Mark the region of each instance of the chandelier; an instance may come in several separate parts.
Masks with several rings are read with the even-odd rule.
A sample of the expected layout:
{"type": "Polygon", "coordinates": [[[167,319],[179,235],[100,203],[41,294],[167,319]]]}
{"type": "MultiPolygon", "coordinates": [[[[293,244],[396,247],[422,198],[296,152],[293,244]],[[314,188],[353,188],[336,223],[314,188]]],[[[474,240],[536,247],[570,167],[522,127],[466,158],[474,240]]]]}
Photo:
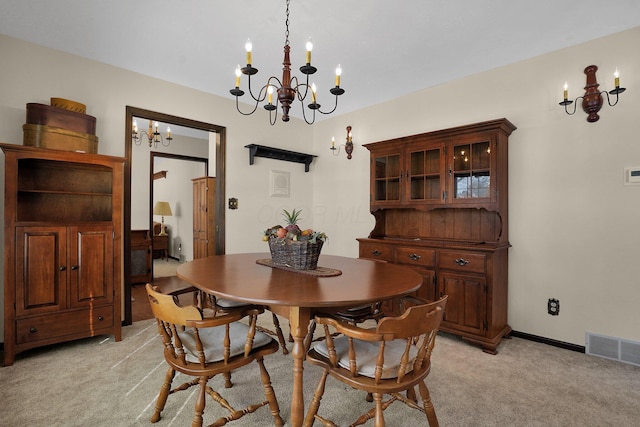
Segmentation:
{"type": "Polygon", "coordinates": [[[242,115],[251,115],[256,111],[259,104],[266,101],[264,109],[269,111],[270,124],[274,125],[277,119],[277,108],[279,103],[282,108],[282,121],[289,122],[289,113],[291,106],[296,99],[301,102],[303,117],[306,123],[311,124],[315,122],[316,111],[322,114],[331,114],[337,109],[338,96],[346,92],[340,86],[340,78],[342,70],[339,64],[336,69],[335,86],[328,91],[335,96],[335,105],[331,111],[324,111],[320,110],[321,105],[317,102],[316,83],[309,84],[309,76],[315,73],[317,69],[311,65],[311,52],[313,47],[310,38],[306,45],[306,64],[300,67],[300,71],[307,77],[305,83],[299,83],[297,76],[291,77],[291,71],[289,33],[289,8],[290,0],[286,0],[286,24],[282,81],[274,76],[269,77],[266,84],[262,86],[256,97],[251,88],[251,77],[259,71],[251,65],[252,49],[252,44],[249,39],[245,45],[247,56],[247,63],[246,67],[237,66],[236,71],[235,88],[229,92],[236,97],[236,108],[242,115]],[[242,74],[248,76],[248,90],[256,104],[250,112],[242,112],[239,107],[239,97],[243,96],[245,92],[240,89],[240,79],[242,74]],[[311,103],[306,106],[313,113],[310,120],[306,117],[304,103],[310,90],[311,92],[311,103]],[[274,104],[274,90],[277,94],[274,104]]]}
{"type": "Polygon", "coordinates": [[[148,140],[149,148],[157,148],[159,143],[160,144],[165,147],[168,147],[173,139],[171,136],[170,126],[167,126],[167,137],[163,138],[162,134],[158,130],[159,122],[155,122],[153,128],[150,120],[149,122],[149,126],[147,131],[138,132],[137,120],[134,119],[132,129],[132,140],[137,146],[141,145],[142,141],[142,136],[146,136],[148,140]]]}

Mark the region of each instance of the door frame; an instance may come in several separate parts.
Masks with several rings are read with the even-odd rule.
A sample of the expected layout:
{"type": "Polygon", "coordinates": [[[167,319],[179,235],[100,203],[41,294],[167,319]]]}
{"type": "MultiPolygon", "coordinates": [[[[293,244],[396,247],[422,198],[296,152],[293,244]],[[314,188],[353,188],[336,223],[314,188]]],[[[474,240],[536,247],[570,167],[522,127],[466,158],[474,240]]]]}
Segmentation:
{"type": "Polygon", "coordinates": [[[216,253],[225,254],[225,212],[226,142],[226,127],[157,112],[130,106],[125,107],[125,156],[124,179],[123,251],[123,271],[124,277],[123,281],[124,315],[123,325],[130,325],[132,321],[131,300],[131,174],[133,145],[132,140],[132,128],[133,118],[136,117],[216,133],[220,136],[216,139],[215,158],[216,190],[214,208],[218,228],[215,239],[216,253]]]}

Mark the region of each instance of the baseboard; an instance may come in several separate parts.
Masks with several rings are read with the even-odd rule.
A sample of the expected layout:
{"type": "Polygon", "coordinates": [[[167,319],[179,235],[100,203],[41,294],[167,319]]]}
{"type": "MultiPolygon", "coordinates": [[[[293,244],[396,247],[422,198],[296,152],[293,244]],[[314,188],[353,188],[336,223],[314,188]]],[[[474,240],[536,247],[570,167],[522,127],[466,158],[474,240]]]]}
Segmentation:
{"type": "Polygon", "coordinates": [[[585,346],[582,346],[539,336],[517,331],[512,331],[511,336],[525,339],[565,349],[582,353],[585,353],[585,346]]]}

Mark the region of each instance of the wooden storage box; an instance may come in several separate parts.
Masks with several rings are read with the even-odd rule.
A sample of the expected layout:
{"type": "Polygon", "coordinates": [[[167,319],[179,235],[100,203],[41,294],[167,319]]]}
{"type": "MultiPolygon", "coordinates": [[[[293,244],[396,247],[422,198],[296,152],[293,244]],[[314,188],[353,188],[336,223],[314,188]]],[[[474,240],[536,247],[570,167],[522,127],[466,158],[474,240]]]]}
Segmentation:
{"type": "Polygon", "coordinates": [[[86,105],[76,101],[69,100],[64,98],[53,97],[49,99],[52,106],[73,111],[84,114],[86,113],[86,105]]]}
{"type": "Polygon", "coordinates": [[[44,148],[68,151],[82,152],[93,154],[97,154],[98,150],[98,136],[75,132],[60,128],[34,124],[25,124],[23,127],[23,145],[44,148]]]}
{"type": "Polygon", "coordinates": [[[64,129],[80,133],[95,135],[96,131],[96,118],[92,116],[70,110],[48,105],[36,103],[26,103],[26,123],[33,125],[42,125],[64,129]]]}

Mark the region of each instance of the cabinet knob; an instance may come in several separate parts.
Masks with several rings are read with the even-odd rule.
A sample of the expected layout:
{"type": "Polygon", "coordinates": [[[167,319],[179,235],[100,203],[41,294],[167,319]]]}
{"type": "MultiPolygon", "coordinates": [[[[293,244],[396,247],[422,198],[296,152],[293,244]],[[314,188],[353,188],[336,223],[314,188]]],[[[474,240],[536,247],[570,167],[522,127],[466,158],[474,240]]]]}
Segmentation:
{"type": "Polygon", "coordinates": [[[66,271],[66,266],[60,266],[59,269],[59,271],[66,271]]]}
{"type": "Polygon", "coordinates": [[[37,328],[33,327],[31,327],[29,331],[31,333],[35,333],[37,332],[37,328]]]}
{"type": "Polygon", "coordinates": [[[71,270],[78,270],[79,266],[75,265],[71,267],[71,270]]]}
{"type": "Polygon", "coordinates": [[[373,250],[371,253],[375,256],[380,256],[382,253],[378,250],[373,250]]]}
{"type": "Polygon", "coordinates": [[[410,259],[415,261],[420,259],[421,257],[421,256],[414,253],[413,253],[408,256],[410,259]]]}
{"type": "Polygon", "coordinates": [[[104,319],[104,317],[102,316],[98,316],[98,320],[101,321],[105,320],[104,319]]]}
{"type": "Polygon", "coordinates": [[[461,258],[459,258],[454,260],[455,263],[460,266],[464,266],[468,264],[471,261],[461,258]]]}

